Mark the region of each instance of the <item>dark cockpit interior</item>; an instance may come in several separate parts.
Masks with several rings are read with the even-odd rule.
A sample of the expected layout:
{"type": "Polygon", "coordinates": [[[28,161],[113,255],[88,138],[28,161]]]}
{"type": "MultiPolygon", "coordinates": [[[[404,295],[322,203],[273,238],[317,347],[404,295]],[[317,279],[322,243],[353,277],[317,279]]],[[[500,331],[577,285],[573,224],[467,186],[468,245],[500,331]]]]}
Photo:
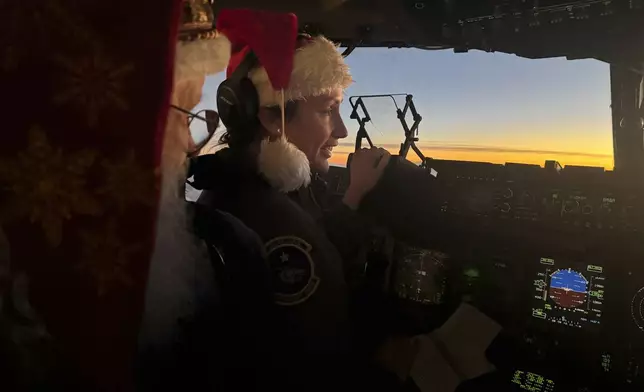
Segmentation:
{"type": "MultiPolygon", "coordinates": [[[[374,341],[401,335],[418,346],[413,365],[394,381],[424,392],[510,391],[547,392],[644,391],[644,273],[644,0],[224,0],[0,1],[0,86],[8,98],[0,140],[0,391],[266,390],[271,383],[283,392],[288,378],[317,390],[375,390],[380,381],[371,367],[374,341]],[[217,194],[240,177],[236,171],[221,170],[227,179],[207,171],[208,188],[199,188],[197,158],[212,159],[202,150],[229,115],[219,108],[195,108],[212,75],[225,73],[195,61],[193,47],[202,48],[199,36],[214,43],[219,34],[211,19],[230,7],[296,13],[301,32],[323,35],[338,43],[349,64],[364,47],[389,53],[447,51],[467,63],[469,51],[506,53],[527,59],[560,58],[602,61],[610,77],[610,124],[606,100],[604,129],[611,127],[613,168],[560,164],[555,147],[542,162],[475,162],[435,156],[421,145],[435,128],[424,127],[435,114],[414,85],[388,91],[362,89],[334,106],[353,139],[324,149],[347,148],[340,155],[368,146],[384,147],[370,128],[372,117],[390,115],[399,139],[386,141],[391,157],[358,205],[370,222],[355,270],[347,272],[335,243],[313,262],[310,245],[291,230],[274,235],[267,230],[291,216],[259,202],[245,204],[271,213],[260,223],[254,211],[236,209],[237,194],[217,194]],[[340,313],[357,304],[362,352],[357,362],[344,347],[350,317],[340,313]],[[288,312],[317,291],[316,265],[330,267],[314,306],[288,312]],[[210,206],[182,198],[187,168],[194,194],[210,192],[210,206]],[[286,285],[279,294],[271,286],[276,270],[291,257],[292,266],[278,271],[283,282],[306,281],[302,288],[286,285]],[[201,88],[179,97],[194,86],[178,76],[189,69],[198,76],[201,88]],[[205,138],[180,145],[192,126],[203,126],[205,138]],[[372,106],[373,98],[397,102],[390,114],[372,106]],[[307,317],[306,329],[286,318],[300,311],[307,317]],[[343,296],[356,285],[363,289],[355,304],[343,296]],[[287,245],[299,252],[279,254],[274,250],[287,245]],[[188,15],[193,5],[209,12],[188,15]],[[336,380],[358,375],[344,385],[336,380]],[[276,293],[284,300],[276,311],[276,293]]],[[[331,203],[342,200],[359,159],[349,154],[344,166],[333,166],[316,189],[295,187],[331,203]]],[[[331,244],[308,213],[303,238],[331,244]]],[[[420,60],[416,70],[436,75],[450,87],[452,78],[420,60]]],[[[250,52],[236,82],[247,81],[256,54],[250,52]]],[[[463,86],[496,68],[471,70],[463,86]]],[[[520,111],[503,103],[495,108],[501,116],[520,111]]],[[[394,58],[389,73],[405,73],[398,64],[408,61],[394,58]]],[[[292,202],[289,195],[278,194],[279,207],[292,202]]],[[[341,56],[330,43],[324,58],[341,56]]],[[[471,109],[457,98],[456,114],[471,109]]],[[[471,117],[482,124],[480,107],[471,117]]],[[[202,99],[218,103],[219,94],[202,99]]],[[[323,207],[306,198],[320,214],[323,207]]],[[[372,70],[369,58],[361,70],[372,70]]]]}
{"type": "MultiPolygon", "coordinates": [[[[543,0],[499,0],[387,1],[383,0],[255,1],[215,1],[215,10],[227,7],[253,7],[297,13],[304,31],[321,33],[341,43],[349,56],[355,47],[412,47],[430,50],[445,49],[461,52],[476,50],[505,52],[528,58],[565,57],[572,59],[594,58],[610,64],[615,170],[578,166],[561,166],[555,159],[540,165],[515,163],[499,164],[432,159],[415,148],[422,114],[413,104],[413,91],[408,91],[398,114],[401,124],[400,156],[414,158],[424,170],[422,179],[402,168],[380,187],[387,196],[370,204],[378,221],[370,248],[365,251],[368,265],[363,275],[395,299],[404,327],[415,333],[426,333],[443,325],[463,302],[469,303],[499,324],[502,330],[484,352],[496,370],[471,380],[453,365],[461,390],[569,391],[641,391],[644,384],[644,286],[644,162],[643,123],[644,0],[581,1],[543,0]]],[[[366,97],[351,97],[353,126],[357,131],[356,148],[372,143],[364,127],[370,115],[366,97]]],[[[328,196],[340,199],[348,182],[348,169],[334,166],[328,176],[328,196]]],[[[476,326],[468,332],[476,336],[476,326]]]]}

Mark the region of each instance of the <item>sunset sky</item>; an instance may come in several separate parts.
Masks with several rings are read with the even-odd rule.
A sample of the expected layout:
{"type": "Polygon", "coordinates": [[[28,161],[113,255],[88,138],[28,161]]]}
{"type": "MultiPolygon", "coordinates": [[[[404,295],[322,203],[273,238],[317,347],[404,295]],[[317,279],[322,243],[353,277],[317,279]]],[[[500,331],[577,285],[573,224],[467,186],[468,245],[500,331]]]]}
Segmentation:
{"type": "MultiPolygon", "coordinates": [[[[456,54],[451,51],[429,51],[413,49],[358,48],[346,59],[356,82],[348,89],[342,111],[350,135],[335,152],[331,162],[340,165],[345,164],[348,153],[352,151],[358,126],[356,121],[349,118],[351,109],[347,98],[353,95],[407,93],[413,95],[417,110],[423,118],[419,128],[419,146],[425,155],[433,158],[478,161],[500,163],[515,162],[544,164],[545,160],[554,159],[565,165],[581,165],[613,167],[613,153],[610,108],[609,66],[596,60],[568,61],[562,58],[538,60],[525,59],[510,55],[475,52],[456,54]]],[[[368,99],[365,103],[373,121],[366,128],[375,144],[396,153],[404,136],[391,99],[368,99]]],[[[215,107],[216,88],[223,78],[223,74],[207,78],[202,102],[198,108],[215,107]]],[[[404,106],[404,97],[399,97],[398,104],[404,106]]]]}

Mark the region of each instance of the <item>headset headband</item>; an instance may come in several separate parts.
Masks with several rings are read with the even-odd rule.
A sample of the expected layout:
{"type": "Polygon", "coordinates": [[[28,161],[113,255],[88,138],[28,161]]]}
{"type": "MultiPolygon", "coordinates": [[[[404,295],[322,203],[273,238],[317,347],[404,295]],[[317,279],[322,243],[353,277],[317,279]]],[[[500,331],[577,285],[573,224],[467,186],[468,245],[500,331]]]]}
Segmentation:
{"type": "Polygon", "coordinates": [[[231,81],[238,82],[243,79],[248,78],[249,72],[258,65],[258,61],[257,57],[251,49],[246,55],[241,62],[233,72],[229,78],[226,78],[231,81]]]}

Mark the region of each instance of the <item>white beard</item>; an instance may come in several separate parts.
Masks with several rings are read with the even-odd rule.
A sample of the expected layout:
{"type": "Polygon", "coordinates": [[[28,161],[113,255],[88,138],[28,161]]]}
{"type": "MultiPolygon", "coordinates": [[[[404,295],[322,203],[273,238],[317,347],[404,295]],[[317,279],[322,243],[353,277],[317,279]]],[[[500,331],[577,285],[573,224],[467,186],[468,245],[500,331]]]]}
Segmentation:
{"type": "Polygon", "coordinates": [[[186,172],[186,157],[184,145],[180,139],[189,133],[179,120],[184,121],[180,116],[174,118],[171,111],[167,127],[162,158],[162,183],[155,244],[150,264],[145,299],[145,307],[141,330],[141,345],[162,345],[168,341],[168,335],[175,325],[178,317],[187,316],[193,312],[194,295],[199,282],[205,278],[198,275],[204,275],[203,268],[208,268],[206,256],[190,229],[191,223],[182,186],[185,182],[186,172]]]}

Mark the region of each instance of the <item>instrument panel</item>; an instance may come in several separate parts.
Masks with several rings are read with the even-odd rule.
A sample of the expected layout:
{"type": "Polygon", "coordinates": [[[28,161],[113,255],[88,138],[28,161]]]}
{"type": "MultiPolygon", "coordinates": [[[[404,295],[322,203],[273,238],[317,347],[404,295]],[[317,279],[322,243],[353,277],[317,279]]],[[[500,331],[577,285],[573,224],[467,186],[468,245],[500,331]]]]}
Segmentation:
{"type": "Polygon", "coordinates": [[[399,298],[411,300],[419,303],[426,304],[438,305],[443,304],[447,289],[446,263],[448,260],[448,255],[438,251],[414,248],[401,244],[397,244],[397,266],[393,275],[392,286],[392,290],[399,298]]]}
{"type": "Polygon", "coordinates": [[[474,180],[461,181],[457,179],[448,188],[456,197],[447,197],[440,210],[448,214],[512,220],[519,220],[537,223],[541,222],[550,224],[590,230],[610,230],[633,231],[641,230],[641,226],[635,223],[641,216],[633,215],[634,207],[638,201],[635,195],[628,194],[619,197],[611,193],[587,192],[573,187],[566,189],[556,188],[536,189],[527,184],[514,184],[508,181],[500,184],[474,180]]]}
{"type": "Polygon", "coordinates": [[[499,348],[497,367],[506,372],[508,380],[516,390],[539,391],[602,391],[609,387],[627,391],[644,389],[644,332],[643,326],[644,303],[643,292],[644,268],[628,268],[644,255],[631,253],[625,258],[610,257],[623,244],[616,244],[610,251],[585,253],[575,256],[570,253],[529,248],[504,250],[499,254],[495,244],[485,249],[486,237],[468,244],[474,251],[463,248],[421,249],[404,246],[408,253],[399,255],[395,263],[392,292],[399,297],[426,305],[454,307],[463,301],[470,303],[501,324],[512,339],[499,348]]]}
{"type": "Polygon", "coordinates": [[[643,231],[644,223],[641,206],[641,189],[625,181],[614,173],[592,168],[585,170],[575,167],[558,172],[531,165],[501,165],[470,163],[451,166],[453,162],[433,160],[427,163],[438,172],[441,185],[445,193],[440,210],[445,214],[470,218],[521,221],[523,225],[546,226],[558,229],[633,232],[643,231]]]}
{"type": "Polygon", "coordinates": [[[563,262],[547,257],[541,257],[539,261],[541,267],[537,273],[533,283],[534,291],[532,313],[532,317],[544,320],[551,323],[578,328],[594,327],[600,325],[602,320],[606,282],[602,266],[591,264],[574,264],[563,262]]]}
{"type": "Polygon", "coordinates": [[[538,374],[521,370],[516,370],[513,375],[511,380],[512,384],[516,385],[520,390],[538,392],[555,392],[556,384],[554,380],[544,377],[538,374]]]}
{"type": "MultiPolygon", "coordinates": [[[[432,203],[425,227],[414,227],[414,231],[425,233],[426,241],[409,241],[399,237],[393,256],[389,289],[396,297],[426,306],[429,312],[436,313],[436,307],[454,309],[464,301],[470,303],[503,326],[505,335],[494,349],[495,363],[507,388],[496,390],[539,391],[602,391],[611,389],[625,391],[644,390],[644,274],[644,213],[644,189],[610,172],[592,168],[575,168],[556,170],[526,165],[500,165],[447,161],[430,161],[428,166],[438,172],[436,190],[440,197],[426,197],[432,203]]],[[[338,178],[330,181],[332,193],[341,194],[346,179],[338,178]]],[[[415,190],[414,184],[409,184],[409,193],[415,190]]],[[[437,320],[434,328],[445,320],[437,320]]]]}

